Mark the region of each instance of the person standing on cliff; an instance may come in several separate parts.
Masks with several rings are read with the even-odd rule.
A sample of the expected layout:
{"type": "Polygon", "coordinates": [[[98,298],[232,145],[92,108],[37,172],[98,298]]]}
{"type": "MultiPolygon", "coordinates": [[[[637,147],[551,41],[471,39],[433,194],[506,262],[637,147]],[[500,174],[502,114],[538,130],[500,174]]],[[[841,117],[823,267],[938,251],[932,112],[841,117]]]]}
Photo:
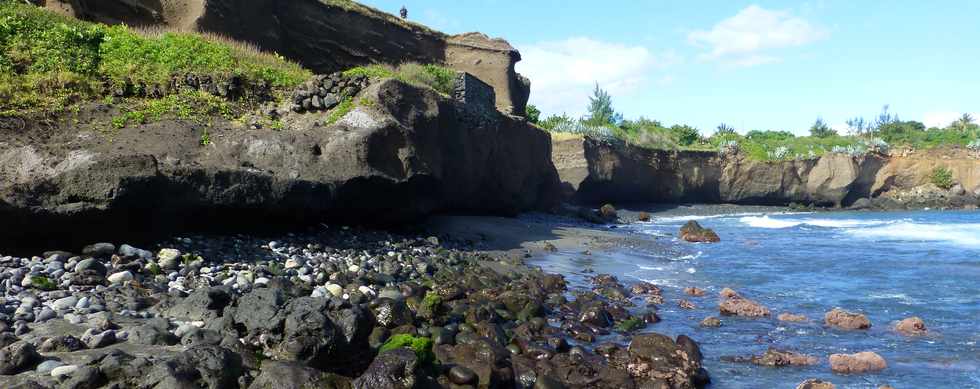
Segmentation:
{"type": "Polygon", "coordinates": [[[400,11],[400,15],[402,19],[407,19],[407,15],[408,13],[407,8],[403,5],[400,11]]]}

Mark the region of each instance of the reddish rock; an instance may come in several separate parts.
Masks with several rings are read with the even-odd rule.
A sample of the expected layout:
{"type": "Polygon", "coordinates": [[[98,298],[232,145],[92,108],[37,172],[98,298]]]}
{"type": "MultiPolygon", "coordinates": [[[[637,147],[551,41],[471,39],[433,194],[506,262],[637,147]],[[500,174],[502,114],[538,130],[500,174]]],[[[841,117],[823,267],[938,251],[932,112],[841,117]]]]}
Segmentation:
{"type": "Polygon", "coordinates": [[[884,370],[887,366],[886,361],[879,355],[873,352],[866,351],[853,354],[834,354],[830,355],[829,359],[832,371],[836,373],[850,374],[855,373],[863,373],[884,370]]]}
{"type": "Polygon", "coordinates": [[[645,301],[648,306],[651,305],[660,305],[664,303],[664,298],[660,295],[649,295],[645,300],[645,301]]]}
{"type": "Polygon", "coordinates": [[[599,216],[603,219],[608,221],[617,220],[617,212],[614,206],[610,204],[604,204],[599,210],[599,216]]]}
{"type": "Polygon", "coordinates": [[[923,335],[927,333],[927,329],[922,319],[918,317],[910,317],[901,321],[896,325],[895,329],[902,334],[911,336],[916,335],[923,335]]]}
{"type": "Polygon", "coordinates": [[[738,293],[731,289],[726,287],[719,294],[721,298],[725,299],[739,296],[738,293]]]}
{"type": "Polygon", "coordinates": [[[777,319],[780,321],[791,322],[802,322],[807,321],[807,317],[805,315],[795,314],[785,312],[778,315],[777,319]]]}
{"type": "Polygon", "coordinates": [[[865,315],[846,311],[839,308],[836,308],[825,314],[825,322],[827,325],[836,327],[847,330],[867,329],[871,327],[871,323],[865,315]]]}
{"type": "Polygon", "coordinates": [[[691,296],[698,297],[704,296],[706,294],[704,290],[694,287],[689,287],[684,289],[684,293],[691,296]]]}
{"type": "Polygon", "coordinates": [[[763,355],[751,357],[751,362],[756,365],[773,367],[790,366],[804,366],[813,365],[818,363],[818,359],[815,357],[791,351],[769,348],[763,355]]]}
{"type": "Polygon", "coordinates": [[[692,310],[696,308],[694,304],[688,300],[682,299],[678,301],[678,306],[681,308],[685,309],[692,310]]]}
{"type": "Polygon", "coordinates": [[[686,223],[680,230],[680,238],[688,242],[709,243],[719,242],[720,238],[718,236],[713,230],[705,228],[695,221],[691,220],[686,223]]]}
{"type": "Polygon", "coordinates": [[[818,379],[807,379],[798,385],[795,389],[836,389],[836,386],[832,383],[827,381],[823,381],[818,379]]]}
{"type": "Polygon", "coordinates": [[[641,211],[638,215],[638,220],[644,222],[649,222],[651,219],[651,215],[645,211],[641,211]]]}
{"type": "Polygon", "coordinates": [[[722,325],[721,321],[717,317],[709,316],[704,319],[700,322],[700,326],[702,327],[711,328],[719,327],[722,325]]]}
{"type": "Polygon", "coordinates": [[[731,289],[726,289],[722,291],[722,296],[728,296],[719,305],[719,310],[722,315],[730,315],[749,317],[767,317],[771,315],[769,309],[755,301],[744,298],[739,295],[731,289]]]}

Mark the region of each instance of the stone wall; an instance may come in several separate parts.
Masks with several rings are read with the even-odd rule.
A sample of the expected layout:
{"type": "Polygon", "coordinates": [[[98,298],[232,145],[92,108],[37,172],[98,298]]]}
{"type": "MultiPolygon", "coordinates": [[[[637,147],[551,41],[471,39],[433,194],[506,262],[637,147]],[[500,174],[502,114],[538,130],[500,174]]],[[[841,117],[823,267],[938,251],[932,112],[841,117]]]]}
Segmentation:
{"type": "Polygon", "coordinates": [[[454,69],[470,73],[493,87],[496,92],[496,106],[502,112],[523,116],[530,91],[530,82],[513,69],[521,58],[519,52],[503,39],[492,39],[482,34],[472,33],[450,36],[357,3],[310,0],[45,0],[45,6],[80,18],[112,24],[123,23],[136,26],[154,26],[186,31],[197,31],[214,33],[252,44],[266,51],[273,51],[298,62],[318,74],[328,74],[355,66],[378,63],[395,64],[410,62],[443,64],[454,69]]]}

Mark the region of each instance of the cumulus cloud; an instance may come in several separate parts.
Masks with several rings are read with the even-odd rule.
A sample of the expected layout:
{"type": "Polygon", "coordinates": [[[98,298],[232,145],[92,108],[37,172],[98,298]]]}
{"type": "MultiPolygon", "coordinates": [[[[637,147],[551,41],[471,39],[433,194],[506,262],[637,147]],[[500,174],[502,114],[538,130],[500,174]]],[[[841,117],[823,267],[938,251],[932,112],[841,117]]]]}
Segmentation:
{"type": "MultiPolygon", "coordinates": [[[[922,120],[923,124],[928,128],[933,127],[944,128],[962,116],[963,112],[945,111],[934,111],[925,113],[922,120]]],[[[980,113],[974,112],[969,114],[977,121],[980,121],[980,113]]]]}
{"type": "Polygon", "coordinates": [[[584,37],[577,37],[564,40],[518,46],[523,58],[517,65],[517,70],[531,79],[532,86],[531,103],[536,105],[544,112],[550,114],[567,113],[576,117],[584,113],[590,96],[596,83],[611,94],[615,101],[627,98],[652,81],[653,71],[680,60],[676,54],[670,53],[658,56],[645,47],[606,42],[584,37]]]}
{"type": "Polygon", "coordinates": [[[827,37],[826,31],[801,18],[793,16],[789,11],[768,10],[756,5],[750,5],[731,17],[723,20],[708,30],[697,30],[688,34],[688,42],[710,49],[701,57],[710,60],[718,60],[733,66],[752,66],[775,62],[780,59],[772,53],[778,49],[801,46],[827,37]]]}

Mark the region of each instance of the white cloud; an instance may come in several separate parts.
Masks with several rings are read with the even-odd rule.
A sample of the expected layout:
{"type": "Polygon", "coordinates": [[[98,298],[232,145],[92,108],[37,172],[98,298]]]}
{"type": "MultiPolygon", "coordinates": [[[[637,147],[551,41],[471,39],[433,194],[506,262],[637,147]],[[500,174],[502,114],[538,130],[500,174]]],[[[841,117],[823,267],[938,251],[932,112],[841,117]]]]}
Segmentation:
{"type": "MultiPolygon", "coordinates": [[[[944,128],[949,125],[954,121],[958,119],[962,116],[963,112],[943,111],[935,111],[924,113],[922,121],[927,128],[934,127],[944,128]]],[[[976,121],[980,120],[980,112],[969,113],[976,121]]]]}
{"type": "MultiPolygon", "coordinates": [[[[658,57],[645,47],[606,42],[584,37],[576,37],[560,41],[548,42],[519,46],[523,60],[517,64],[517,70],[531,79],[531,102],[548,115],[564,113],[575,116],[583,114],[596,83],[612,95],[615,102],[625,99],[651,82],[654,70],[680,61],[679,56],[671,52],[658,57]]],[[[668,75],[659,80],[673,80],[668,75]]]]}
{"type": "Polygon", "coordinates": [[[688,42],[709,48],[702,58],[710,60],[718,60],[733,66],[752,66],[779,61],[778,58],[770,53],[775,50],[784,48],[801,46],[824,38],[828,35],[824,30],[801,18],[792,16],[789,11],[768,10],[755,5],[750,5],[731,17],[721,21],[709,30],[699,30],[691,32],[688,36],[688,42]]]}

